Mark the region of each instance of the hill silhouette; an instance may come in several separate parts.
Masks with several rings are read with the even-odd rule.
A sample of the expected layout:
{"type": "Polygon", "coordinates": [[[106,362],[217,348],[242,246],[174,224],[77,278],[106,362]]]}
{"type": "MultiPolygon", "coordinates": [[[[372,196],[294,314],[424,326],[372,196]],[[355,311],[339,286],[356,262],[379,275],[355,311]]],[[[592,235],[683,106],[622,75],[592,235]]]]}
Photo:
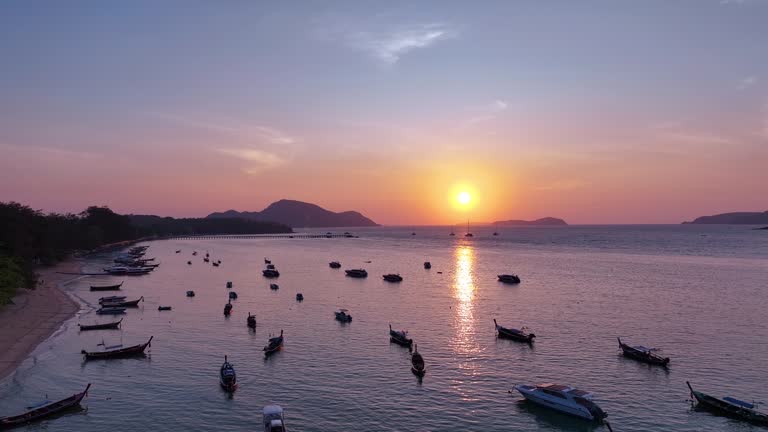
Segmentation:
{"type": "Polygon", "coordinates": [[[756,225],[768,224],[768,211],[764,212],[740,212],[726,213],[708,216],[699,217],[692,221],[688,222],[683,222],[683,224],[733,224],[756,225]]]}
{"type": "Polygon", "coordinates": [[[516,220],[498,221],[493,223],[499,226],[567,226],[568,224],[564,220],[557,218],[550,217],[546,217],[531,221],[521,220],[516,220]]]}
{"type": "Polygon", "coordinates": [[[346,227],[379,226],[375,222],[356,211],[334,212],[325,209],[317,205],[300,201],[283,199],[273,203],[261,211],[247,211],[239,212],[235,210],[212,213],[206,218],[240,218],[250,220],[278,222],[296,228],[309,227],[346,227]]]}

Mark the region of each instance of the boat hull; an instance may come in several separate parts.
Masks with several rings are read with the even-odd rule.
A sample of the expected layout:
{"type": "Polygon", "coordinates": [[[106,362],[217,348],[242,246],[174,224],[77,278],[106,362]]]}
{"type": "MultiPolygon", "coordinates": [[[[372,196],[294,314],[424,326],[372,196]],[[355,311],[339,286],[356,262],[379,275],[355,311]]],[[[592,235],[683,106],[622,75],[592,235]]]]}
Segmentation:
{"type": "Polygon", "coordinates": [[[11,429],[49,417],[63,412],[78,406],[84,397],[86,396],[91,384],[88,384],[85,390],[82,392],[56,402],[51,403],[41,407],[36,408],[20,415],[0,418],[0,430],[11,429]]]}
{"type": "Polygon", "coordinates": [[[147,347],[151,345],[152,338],[151,336],[147,343],[111,351],[97,352],[80,351],[84,354],[86,360],[95,360],[106,359],[125,358],[139,356],[143,356],[147,347]]]}
{"type": "Polygon", "coordinates": [[[525,399],[531,402],[554,410],[590,421],[595,420],[594,416],[584,408],[579,408],[568,405],[565,405],[558,403],[546,398],[540,397],[534,392],[527,392],[517,389],[525,399]]]}

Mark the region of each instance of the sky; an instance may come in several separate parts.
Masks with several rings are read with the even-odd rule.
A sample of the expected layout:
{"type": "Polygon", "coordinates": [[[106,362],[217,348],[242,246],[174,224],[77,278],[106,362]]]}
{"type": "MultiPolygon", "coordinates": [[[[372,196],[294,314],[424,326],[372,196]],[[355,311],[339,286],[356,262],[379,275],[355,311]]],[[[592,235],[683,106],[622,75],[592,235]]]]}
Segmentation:
{"type": "Polygon", "coordinates": [[[624,223],[675,223],[725,211],[768,211],[768,0],[445,1],[393,2],[128,1],[0,1],[0,201],[17,201],[46,211],[78,212],[90,205],[108,205],[117,212],[195,217],[229,209],[255,211],[283,198],[312,202],[334,211],[356,210],[385,225],[418,225],[555,217],[579,224],[624,223]],[[471,193],[470,206],[458,206],[454,197],[463,190],[471,193]]]}

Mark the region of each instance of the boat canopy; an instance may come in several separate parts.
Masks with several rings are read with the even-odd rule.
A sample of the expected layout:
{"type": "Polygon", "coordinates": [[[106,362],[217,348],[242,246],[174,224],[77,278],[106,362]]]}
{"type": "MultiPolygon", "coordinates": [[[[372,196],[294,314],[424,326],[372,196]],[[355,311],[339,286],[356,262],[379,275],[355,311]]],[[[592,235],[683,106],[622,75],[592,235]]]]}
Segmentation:
{"type": "Polygon", "coordinates": [[[754,409],[755,408],[754,404],[749,403],[735,398],[729,397],[724,397],[723,400],[736,405],[746,408],[750,409],[754,409]]]}

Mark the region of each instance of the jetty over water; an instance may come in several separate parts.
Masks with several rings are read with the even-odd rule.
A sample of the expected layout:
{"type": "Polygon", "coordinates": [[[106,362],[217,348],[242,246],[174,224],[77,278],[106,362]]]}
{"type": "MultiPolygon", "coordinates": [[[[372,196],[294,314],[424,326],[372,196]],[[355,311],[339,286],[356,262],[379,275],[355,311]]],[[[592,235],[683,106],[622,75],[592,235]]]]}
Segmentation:
{"type": "Polygon", "coordinates": [[[285,239],[305,239],[328,238],[358,238],[358,236],[348,233],[282,233],[280,234],[243,234],[229,235],[225,234],[209,235],[189,235],[167,236],[162,238],[167,239],[198,240],[223,239],[276,239],[280,238],[285,239]]]}

